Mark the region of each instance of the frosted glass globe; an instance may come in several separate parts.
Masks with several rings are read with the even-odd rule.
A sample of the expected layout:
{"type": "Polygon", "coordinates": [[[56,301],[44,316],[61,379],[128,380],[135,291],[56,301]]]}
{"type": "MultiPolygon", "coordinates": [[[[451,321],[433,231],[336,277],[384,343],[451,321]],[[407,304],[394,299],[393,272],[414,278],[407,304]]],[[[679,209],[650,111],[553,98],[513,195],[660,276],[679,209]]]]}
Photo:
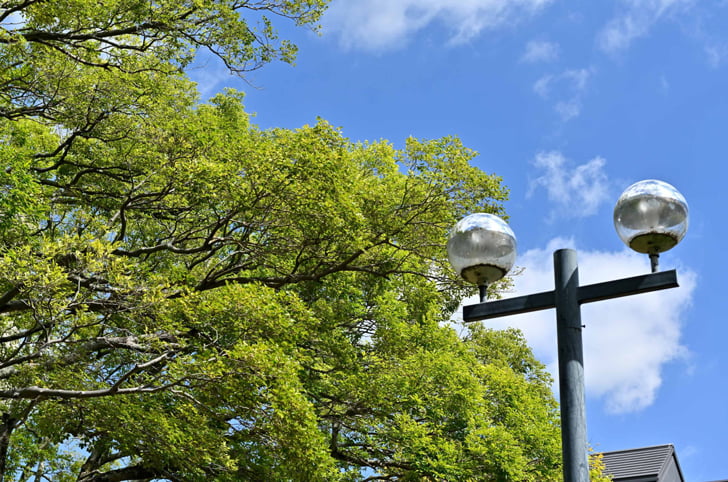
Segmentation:
{"type": "Polygon", "coordinates": [[[513,232],[503,219],[491,214],[483,213],[476,213],[468,216],[456,223],[451,232],[447,244],[447,249],[449,260],[455,271],[468,282],[481,286],[487,285],[504,277],[514,265],[516,256],[516,239],[513,232]]]}
{"type": "Polygon", "coordinates": [[[624,243],[637,252],[649,254],[657,254],[669,250],[682,240],[688,229],[688,205],[682,194],[670,184],[657,180],[645,180],[636,183],[627,188],[617,201],[614,211],[614,224],[618,234],[624,243]]]}

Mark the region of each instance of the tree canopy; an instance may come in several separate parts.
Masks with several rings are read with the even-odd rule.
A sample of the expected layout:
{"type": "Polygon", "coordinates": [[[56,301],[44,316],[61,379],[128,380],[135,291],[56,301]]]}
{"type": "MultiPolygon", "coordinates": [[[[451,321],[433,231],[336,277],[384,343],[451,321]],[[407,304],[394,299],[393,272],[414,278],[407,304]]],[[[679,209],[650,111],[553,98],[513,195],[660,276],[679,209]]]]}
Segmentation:
{"type": "Polygon", "coordinates": [[[196,0],[144,2],[133,0],[13,0],[0,3],[0,437],[0,471],[5,480],[110,481],[137,480],[499,480],[538,481],[560,479],[558,421],[548,375],[516,331],[498,332],[475,326],[460,336],[447,322],[467,290],[447,266],[444,245],[447,231],[461,216],[477,210],[502,214],[507,192],[499,179],[469,165],[475,154],[453,136],[434,140],[409,139],[401,149],[386,141],[354,143],[323,119],[297,130],[256,128],[243,108],[242,94],[229,90],[202,104],[183,70],[199,47],[210,49],[238,73],[277,58],[291,60],[296,47],[276,39],[269,13],[313,27],[325,6],[323,0],[196,0]]]}

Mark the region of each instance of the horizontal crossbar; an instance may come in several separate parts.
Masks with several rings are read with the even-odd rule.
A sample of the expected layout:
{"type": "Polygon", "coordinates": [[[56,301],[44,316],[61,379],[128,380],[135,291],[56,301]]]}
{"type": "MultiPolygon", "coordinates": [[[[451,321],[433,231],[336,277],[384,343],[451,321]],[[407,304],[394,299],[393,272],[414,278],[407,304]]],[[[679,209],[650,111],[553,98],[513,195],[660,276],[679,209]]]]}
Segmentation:
{"type": "MultiPolygon", "coordinates": [[[[678,287],[676,269],[654,273],[578,287],[578,300],[581,304],[627,296],[665,289],[678,287]]],[[[464,306],[463,311],[463,321],[470,322],[542,310],[555,307],[555,291],[551,291],[464,306]]]]}

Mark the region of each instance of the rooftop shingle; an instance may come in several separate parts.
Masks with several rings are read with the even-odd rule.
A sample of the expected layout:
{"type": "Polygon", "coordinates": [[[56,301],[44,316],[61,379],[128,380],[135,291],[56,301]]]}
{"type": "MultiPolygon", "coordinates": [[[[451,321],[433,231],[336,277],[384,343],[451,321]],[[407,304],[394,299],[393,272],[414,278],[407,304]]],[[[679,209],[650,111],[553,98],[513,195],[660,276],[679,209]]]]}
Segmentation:
{"type": "Polygon", "coordinates": [[[612,476],[614,482],[685,482],[672,444],[663,445],[603,453],[603,461],[605,465],[605,472],[612,476]]]}

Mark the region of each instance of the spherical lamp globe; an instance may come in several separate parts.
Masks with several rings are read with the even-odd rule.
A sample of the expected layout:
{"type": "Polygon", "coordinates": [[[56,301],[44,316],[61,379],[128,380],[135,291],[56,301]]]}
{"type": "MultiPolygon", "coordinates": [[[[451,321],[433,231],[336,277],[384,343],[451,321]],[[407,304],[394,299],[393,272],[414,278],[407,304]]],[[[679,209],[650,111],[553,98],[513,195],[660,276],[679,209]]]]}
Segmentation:
{"type": "Polygon", "coordinates": [[[680,242],[686,234],[688,226],[688,205],[682,194],[670,184],[657,180],[643,180],[628,187],[619,198],[614,209],[614,224],[617,232],[622,241],[635,251],[652,255],[664,252],[672,248],[680,242]]]}
{"type": "Polygon", "coordinates": [[[476,213],[468,216],[456,223],[451,232],[447,244],[447,251],[450,262],[456,272],[468,282],[481,286],[485,286],[503,278],[514,265],[516,256],[516,238],[513,232],[504,220],[497,216],[485,213],[476,213]]]}

